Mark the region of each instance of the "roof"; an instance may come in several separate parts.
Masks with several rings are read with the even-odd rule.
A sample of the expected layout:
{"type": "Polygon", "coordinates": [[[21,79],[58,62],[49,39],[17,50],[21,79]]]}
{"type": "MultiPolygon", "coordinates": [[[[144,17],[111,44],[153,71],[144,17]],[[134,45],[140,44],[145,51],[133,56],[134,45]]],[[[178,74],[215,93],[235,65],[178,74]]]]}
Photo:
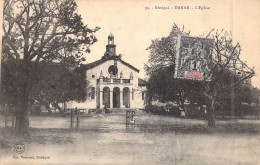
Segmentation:
{"type": "Polygon", "coordinates": [[[144,80],[140,78],[138,78],[138,86],[146,86],[148,83],[144,80]]]}
{"type": "MultiPolygon", "coordinates": [[[[114,56],[113,58],[113,56],[109,58],[103,58],[101,59],[88,64],[83,64],[83,68],[85,68],[87,70],[91,69],[105,62],[111,60],[113,60],[118,57],[114,56]]],[[[118,61],[119,61],[123,64],[136,71],[139,72],[139,69],[138,69],[130,64],[126,62],[121,59],[118,59],[118,61]]]]}
{"type": "Polygon", "coordinates": [[[114,35],[110,32],[109,36],[107,37],[114,37],[114,35]]]}

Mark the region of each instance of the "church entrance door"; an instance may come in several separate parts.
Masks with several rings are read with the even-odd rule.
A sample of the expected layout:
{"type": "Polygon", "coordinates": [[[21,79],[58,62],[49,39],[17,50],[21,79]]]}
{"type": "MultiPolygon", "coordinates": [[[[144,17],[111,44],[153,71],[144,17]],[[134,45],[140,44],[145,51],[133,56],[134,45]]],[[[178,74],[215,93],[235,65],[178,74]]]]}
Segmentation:
{"type": "Polygon", "coordinates": [[[103,104],[108,108],[110,108],[110,91],[109,87],[104,87],[103,90],[103,104]]]}
{"type": "Polygon", "coordinates": [[[120,108],[120,89],[117,87],[116,86],[113,90],[113,108],[120,108]]]}

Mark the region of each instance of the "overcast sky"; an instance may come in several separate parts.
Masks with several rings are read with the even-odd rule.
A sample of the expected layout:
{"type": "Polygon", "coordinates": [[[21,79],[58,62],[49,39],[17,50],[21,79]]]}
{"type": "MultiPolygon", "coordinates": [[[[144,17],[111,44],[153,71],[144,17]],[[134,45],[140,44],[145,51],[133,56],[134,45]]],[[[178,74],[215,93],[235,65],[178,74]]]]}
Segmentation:
{"type": "Polygon", "coordinates": [[[83,22],[87,24],[91,29],[98,25],[102,29],[96,33],[98,40],[91,48],[91,53],[86,55],[88,63],[99,59],[103,56],[107,42],[107,37],[111,31],[114,34],[117,47],[117,53],[123,54],[122,59],[140,69],[140,77],[144,78],[145,73],[143,69],[144,63],[147,63],[149,53],[146,49],[150,44],[153,39],[164,37],[168,35],[174,22],[180,26],[184,25],[186,30],[190,30],[192,36],[199,36],[208,32],[213,28],[218,29],[224,29],[232,32],[234,40],[240,42],[242,46],[242,53],[241,58],[246,61],[251,67],[255,67],[256,75],[252,81],[254,86],[260,87],[260,20],[260,0],[197,0],[193,1],[185,0],[153,0],[149,1],[133,0],[126,0],[122,1],[116,0],[101,0],[97,1],[91,0],[76,0],[79,7],[78,12],[83,16],[83,22]],[[175,9],[175,6],[188,6],[195,9],[195,6],[205,6],[211,8],[206,10],[192,9],[175,9]],[[155,6],[162,6],[171,8],[165,10],[159,9],[155,9],[155,6]],[[151,10],[144,10],[147,6],[151,10]]]}

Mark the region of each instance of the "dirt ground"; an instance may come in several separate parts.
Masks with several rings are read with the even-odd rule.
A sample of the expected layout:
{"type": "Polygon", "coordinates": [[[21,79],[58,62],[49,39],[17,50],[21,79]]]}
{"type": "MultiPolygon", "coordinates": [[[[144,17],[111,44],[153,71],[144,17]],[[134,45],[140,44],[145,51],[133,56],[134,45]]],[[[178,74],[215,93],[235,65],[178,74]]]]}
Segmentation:
{"type": "Polygon", "coordinates": [[[93,164],[97,165],[106,164],[117,165],[129,164],[168,165],[238,165],[255,165],[260,163],[260,121],[254,120],[217,121],[217,127],[213,129],[208,129],[206,121],[191,119],[183,119],[165,116],[149,115],[138,110],[136,118],[136,125],[130,126],[125,124],[125,113],[102,114],[81,118],[80,128],[78,130],[74,129],[70,129],[70,120],[69,116],[65,117],[57,116],[30,116],[31,136],[25,139],[15,137],[10,129],[4,129],[4,121],[2,115],[0,119],[0,165],[11,164],[93,164]],[[24,152],[20,154],[14,151],[14,145],[18,142],[23,143],[25,147],[24,152]]]}

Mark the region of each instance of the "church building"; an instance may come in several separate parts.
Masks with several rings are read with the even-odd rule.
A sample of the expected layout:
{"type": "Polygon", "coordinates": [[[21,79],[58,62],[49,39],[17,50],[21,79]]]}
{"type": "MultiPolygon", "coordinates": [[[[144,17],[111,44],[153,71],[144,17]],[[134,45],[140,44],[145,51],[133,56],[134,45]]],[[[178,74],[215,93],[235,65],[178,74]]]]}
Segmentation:
{"type": "Polygon", "coordinates": [[[116,50],[116,46],[114,42],[114,37],[111,33],[108,37],[108,43],[106,46],[106,50],[103,56],[98,60],[88,64],[84,65],[84,69],[86,72],[86,77],[89,83],[89,88],[87,94],[87,100],[83,103],[73,104],[73,107],[83,108],[90,109],[94,109],[98,108],[103,109],[104,107],[111,108],[134,108],[143,109],[144,107],[145,96],[146,88],[147,83],[143,80],[138,77],[139,69],[130,64],[123,60],[122,54],[117,54],[116,50]]]}

